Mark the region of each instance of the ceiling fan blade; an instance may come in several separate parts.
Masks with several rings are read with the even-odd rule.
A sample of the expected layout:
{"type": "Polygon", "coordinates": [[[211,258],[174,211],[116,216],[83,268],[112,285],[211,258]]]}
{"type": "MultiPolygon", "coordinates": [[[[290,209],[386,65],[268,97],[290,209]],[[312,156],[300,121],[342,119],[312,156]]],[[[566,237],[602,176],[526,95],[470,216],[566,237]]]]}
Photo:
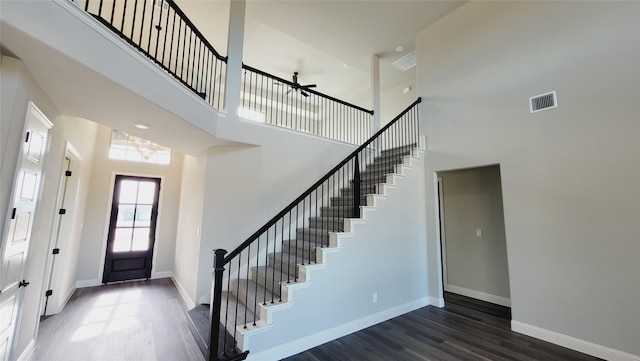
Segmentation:
{"type": "Polygon", "coordinates": [[[286,93],[287,95],[293,91],[293,88],[290,88],[286,93]]]}
{"type": "Polygon", "coordinates": [[[309,94],[302,90],[300,90],[300,93],[305,97],[309,97],[309,94]]]}
{"type": "Polygon", "coordinates": [[[315,84],[308,84],[310,85],[306,85],[300,86],[303,88],[314,88],[318,86],[315,84]]]}

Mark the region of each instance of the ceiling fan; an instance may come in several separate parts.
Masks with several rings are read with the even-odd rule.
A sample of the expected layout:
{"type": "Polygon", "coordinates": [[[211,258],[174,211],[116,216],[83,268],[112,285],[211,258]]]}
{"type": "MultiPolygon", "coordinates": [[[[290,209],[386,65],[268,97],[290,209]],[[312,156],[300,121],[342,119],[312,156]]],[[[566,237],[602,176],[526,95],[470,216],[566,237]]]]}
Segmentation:
{"type": "Polygon", "coordinates": [[[298,72],[294,72],[292,78],[291,90],[290,88],[287,92],[287,94],[288,94],[293,91],[300,92],[303,96],[308,97],[309,95],[305,90],[309,91],[308,90],[309,88],[313,88],[317,86],[316,84],[301,85],[298,81],[298,72]]]}

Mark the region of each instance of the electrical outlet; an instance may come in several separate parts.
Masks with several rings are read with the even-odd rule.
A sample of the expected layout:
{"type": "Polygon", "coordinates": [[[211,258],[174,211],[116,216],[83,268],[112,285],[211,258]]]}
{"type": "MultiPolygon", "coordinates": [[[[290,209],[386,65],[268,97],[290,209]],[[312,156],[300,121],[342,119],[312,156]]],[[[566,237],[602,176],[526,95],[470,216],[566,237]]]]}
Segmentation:
{"type": "Polygon", "coordinates": [[[377,292],[374,292],[372,296],[372,301],[373,303],[377,303],[378,299],[378,297],[377,292]]]}
{"type": "Polygon", "coordinates": [[[483,233],[482,229],[476,229],[476,237],[482,237],[483,233]]]}

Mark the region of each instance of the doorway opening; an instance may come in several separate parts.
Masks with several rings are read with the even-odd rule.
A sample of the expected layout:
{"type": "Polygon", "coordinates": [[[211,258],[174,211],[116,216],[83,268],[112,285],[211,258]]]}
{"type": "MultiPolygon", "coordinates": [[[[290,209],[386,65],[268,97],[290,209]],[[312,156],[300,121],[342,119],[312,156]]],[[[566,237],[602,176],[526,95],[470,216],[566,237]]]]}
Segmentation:
{"type": "Polygon", "coordinates": [[[158,178],[116,175],[114,187],[104,268],[102,283],[139,279],[149,279],[151,276],[153,253],[155,238],[161,180],[158,178]]]}
{"type": "Polygon", "coordinates": [[[456,294],[507,307],[511,306],[505,230],[500,169],[499,165],[438,172],[437,186],[439,201],[441,255],[443,291],[447,294],[456,294]]]}

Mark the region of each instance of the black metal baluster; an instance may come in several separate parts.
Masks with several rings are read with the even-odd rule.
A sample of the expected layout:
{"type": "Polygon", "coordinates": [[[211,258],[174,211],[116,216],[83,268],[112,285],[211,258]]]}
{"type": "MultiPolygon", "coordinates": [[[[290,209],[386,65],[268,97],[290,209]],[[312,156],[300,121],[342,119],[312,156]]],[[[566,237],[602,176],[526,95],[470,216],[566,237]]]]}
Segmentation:
{"type": "MultiPolygon", "coordinates": [[[[124,31],[124,22],[125,24],[126,13],[127,1],[125,0],[124,2],[122,16],[121,24],[120,28],[120,32],[124,34],[123,29],[124,31]]],[[[114,6],[115,4],[115,0],[114,1],[114,6]]]]}
{"type": "MultiPolygon", "coordinates": [[[[277,254],[276,250],[277,248],[277,220],[274,224],[274,258],[277,254]]],[[[283,277],[284,255],[281,250],[280,255],[280,279],[284,278],[283,277]]],[[[276,283],[276,279],[274,275],[271,286],[272,290],[275,290],[276,283]]],[[[272,298],[271,302],[273,305],[275,299],[274,297],[275,295],[273,291],[272,293],[272,298]]],[[[287,265],[287,272],[289,268],[289,265],[287,265]]]]}
{"type": "Polygon", "coordinates": [[[198,54],[194,57],[198,59],[195,65],[195,80],[193,83],[193,88],[197,91],[195,92],[199,93],[200,83],[202,75],[201,69],[202,61],[202,43],[196,36],[195,40],[197,44],[196,48],[194,50],[194,54],[196,53],[198,54]]]}
{"type": "MultiPolygon", "coordinates": [[[[171,8],[172,7],[168,7],[165,22],[165,29],[164,27],[165,32],[163,44],[162,58],[161,62],[164,66],[164,61],[166,52],[167,44],[167,39],[169,31],[169,15],[171,8]]],[[[174,19],[175,17],[175,10],[174,12],[174,19]]],[[[172,35],[173,33],[173,26],[172,28],[172,35]]]]}
{"type": "MultiPolygon", "coordinates": [[[[142,17],[141,21],[139,38],[137,46],[138,45],[141,49],[142,47],[142,39],[145,20],[146,16],[147,0],[144,0],[143,5],[142,13],[142,17]]],[[[154,0],[150,0],[152,1],[154,0]]]]}
{"type": "MultiPolygon", "coordinates": [[[[293,232],[295,237],[296,249],[295,253],[296,257],[295,258],[297,263],[298,257],[298,244],[299,238],[297,235],[298,224],[299,216],[299,202],[298,202],[295,207],[296,210],[295,227],[293,227],[293,232]]],[[[298,273],[294,271],[294,277],[296,283],[298,280],[298,273]]],[[[304,244],[303,242],[303,246],[304,248],[304,244]]],[[[304,255],[304,250],[303,253],[304,255]]]]}
{"type": "Polygon", "coordinates": [[[149,52],[151,48],[151,42],[153,30],[153,23],[155,15],[155,1],[157,0],[151,0],[151,17],[149,23],[149,34],[147,48],[147,52],[149,52]]]}
{"type": "MultiPolygon", "coordinates": [[[[283,270],[281,268],[280,280],[281,281],[277,283],[277,287],[276,288],[276,283],[274,279],[274,284],[273,291],[277,290],[278,295],[279,299],[279,302],[282,302],[282,295],[281,282],[284,278],[283,270]]],[[[282,222],[281,231],[280,241],[281,241],[281,258],[284,258],[284,254],[282,252],[284,252],[284,218],[280,218],[281,222],[282,222]]],[[[290,257],[290,249],[288,253],[289,255],[289,259],[290,257]]],[[[288,268],[287,270],[287,276],[289,273],[288,268]]],[[[274,234],[274,238],[275,236],[278,233],[274,233],[274,234]]],[[[288,266],[286,267],[289,267],[290,263],[288,262],[288,266]]],[[[274,227],[274,232],[277,230],[274,227]]],[[[277,220],[275,224],[277,227],[277,220]]]]}
{"type": "Polygon", "coordinates": [[[184,29],[184,33],[182,47],[181,67],[180,72],[180,78],[184,80],[183,76],[184,70],[185,53],[186,49],[187,28],[187,24],[185,23],[184,29]]]}
{"type": "MultiPolygon", "coordinates": [[[[265,258],[264,262],[265,266],[264,279],[264,284],[266,285],[268,284],[269,262],[268,256],[269,246],[269,236],[267,231],[266,233],[266,237],[265,254],[265,258]]],[[[266,300],[266,291],[263,296],[263,305],[265,306],[267,305],[266,300]]],[[[271,265],[272,267],[273,269],[273,265],[271,265]]]]}
{"type": "Polygon", "coordinates": [[[187,66],[188,66],[187,77],[188,78],[184,80],[188,83],[186,84],[192,85],[194,73],[194,66],[195,56],[196,55],[192,54],[192,50],[196,50],[192,48],[192,43],[195,49],[194,38],[194,34],[193,30],[190,25],[189,30],[190,30],[189,41],[188,59],[187,66]]]}
{"type": "MultiPolygon", "coordinates": [[[[247,312],[250,304],[249,301],[249,283],[250,281],[248,273],[249,271],[248,263],[245,275],[245,300],[244,304],[247,309],[247,310],[244,315],[244,329],[248,328],[247,324],[249,323],[248,316],[249,312],[247,312]]],[[[247,264],[251,258],[250,254],[251,246],[247,246],[247,264]]],[[[241,273],[239,269],[238,272],[238,276],[241,277],[241,273]]],[[[253,323],[255,323],[255,311],[254,314],[254,319],[253,323]]],[[[256,296],[257,298],[257,295],[253,295],[256,296]]]]}
{"type": "MultiPolygon", "coordinates": [[[[215,354],[217,356],[219,348],[220,325],[221,311],[222,289],[223,284],[222,282],[224,270],[224,256],[227,252],[222,249],[215,249],[213,292],[213,301],[211,305],[210,316],[210,338],[209,342],[210,348],[210,353],[215,354]]],[[[226,331],[224,338],[226,342],[226,331]]],[[[225,330],[226,328],[226,320],[225,322],[225,330]]]]}
{"type": "Polygon", "coordinates": [[[117,0],[113,0],[112,6],[110,20],[109,22],[112,26],[113,24],[115,13],[115,8],[117,0]]]}
{"type": "Polygon", "coordinates": [[[131,30],[131,34],[130,38],[135,44],[134,39],[135,29],[136,17],[138,5],[138,0],[135,0],[134,3],[134,7],[132,19],[131,30]]]}
{"type": "MultiPolygon", "coordinates": [[[[275,273],[276,269],[275,264],[277,252],[276,247],[277,243],[275,239],[275,234],[274,232],[273,251],[273,256],[274,264],[272,268],[272,286],[274,281],[275,283],[275,273]]],[[[271,299],[271,304],[275,304],[273,294],[272,292],[271,299]]],[[[267,238],[269,235],[269,229],[267,229],[267,238]]],[[[282,270],[282,256],[281,258],[281,262],[280,266],[282,270]]]]}
{"type": "Polygon", "coordinates": [[[155,1],[160,1],[160,7],[158,19],[158,24],[154,27],[156,30],[156,42],[155,47],[154,58],[157,59],[158,48],[159,46],[160,32],[162,29],[161,22],[162,24],[163,5],[163,1],[165,0],[157,0],[155,1]]]}
{"type": "MultiPolygon", "coordinates": [[[[291,257],[291,247],[293,246],[291,241],[292,241],[291,237],[292,221],[292,211],[291,209],[288,213],[289,217],[288,228],[288,241],[290,250],[289,251],[289,257],[291,257]]],[[[294,257],[297,261],[297,251],[298,251],[297,247],[297,243],[296,241],[296,245],[293,251],[294,257]]],[[[289,272],[287,275],[287,283],[290,283],[291,275],[289,272]]]]}

